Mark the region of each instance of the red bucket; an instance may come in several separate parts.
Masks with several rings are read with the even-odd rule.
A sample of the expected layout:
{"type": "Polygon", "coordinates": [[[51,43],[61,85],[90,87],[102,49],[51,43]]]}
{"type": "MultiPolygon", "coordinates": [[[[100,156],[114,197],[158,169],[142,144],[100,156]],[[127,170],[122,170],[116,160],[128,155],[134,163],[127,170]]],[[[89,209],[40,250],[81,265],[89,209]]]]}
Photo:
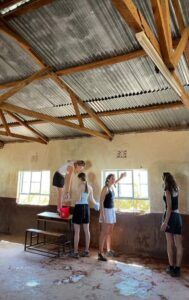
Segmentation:
{"type": "Polygon", "coordinates": [[[70,214],[70,207],[68,206],[62,206],[64,207],[60,208],[60,217],[63,218],[69,218],[70,214]]]}

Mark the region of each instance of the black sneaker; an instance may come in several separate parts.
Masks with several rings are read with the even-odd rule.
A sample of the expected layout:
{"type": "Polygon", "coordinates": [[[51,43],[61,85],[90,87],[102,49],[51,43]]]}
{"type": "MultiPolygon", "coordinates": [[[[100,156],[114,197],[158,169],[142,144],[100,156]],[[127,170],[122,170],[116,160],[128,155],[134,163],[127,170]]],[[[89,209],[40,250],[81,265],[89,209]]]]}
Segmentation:
{"type": "Polygon", "coordinates": [[[166,270],[166,273],[172,276],[172,275],[174,272],[174,267],[172,266],[168,266],[166,270]]]}
{"type": "Polygon", "coordinates": [[[106,255],[109,257],[118,257],[118,255],[115,251],[111,250],[107,251],[106,255]]]}
{"type": "Polygon", "coordinates": [[[86,251],[82,252],[81,257],[90,257],[90,252],[85,250],[86,251]]]}
{"type": "Polygon", "coordinates": [[[98,260],[101,261],[107,261],[107,258],[100,253],[98,253],[98,260]]]}
{"type": "Polygon", "coordinates": [[[73,252],[71,254],[70,252],[70,257],[74,258],[79,259],[79,256],[80,258],[78,251],[77,253],[73,252]]]}
{"type": "Polygon", "coordinates": [[[180,267],[175,267],[172,274],[170,275],[173,277],[180,277],[181,273],[180,275],[181,271],[180,273],[180,267]]]}

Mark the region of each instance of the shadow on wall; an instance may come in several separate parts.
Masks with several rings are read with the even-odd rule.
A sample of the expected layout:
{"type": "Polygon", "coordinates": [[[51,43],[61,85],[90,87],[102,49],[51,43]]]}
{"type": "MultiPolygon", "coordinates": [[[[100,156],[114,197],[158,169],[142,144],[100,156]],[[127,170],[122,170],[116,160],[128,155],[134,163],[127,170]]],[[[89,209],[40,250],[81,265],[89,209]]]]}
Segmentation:
{"type": "Polygon", "coordinates": [[[92,165],[91,161],[87,160],[86,162],[85,160],[85,170],[88,171],[92,166],[92,165]]]}
{"type": "Polygon", "coordinates": [[[187,213],[189,210],[189,203],[187,203],[188,196],[189,190],[189,184],[188,179],[189,175],[178,173],[176,173],[175,176],[177,183],[179,187],[180,193],[179,191],[180,197],[179,208],[182,213],[187,213]]]}
{"type": "Polygon", "coordinates": [[[87,175],[89,183],[90,183],[93,188],[94,196],[94,197],[97,201],[100,195],[101,189],[97,180],[96,174],[92,172],[89,172],[87,175]]]}

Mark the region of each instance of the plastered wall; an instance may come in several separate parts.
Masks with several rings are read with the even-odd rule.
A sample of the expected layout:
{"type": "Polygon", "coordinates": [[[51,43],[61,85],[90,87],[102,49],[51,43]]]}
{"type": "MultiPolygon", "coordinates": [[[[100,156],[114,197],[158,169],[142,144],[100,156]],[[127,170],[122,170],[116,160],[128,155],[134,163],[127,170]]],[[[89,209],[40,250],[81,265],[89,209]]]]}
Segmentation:
{"type": "MultiPolygon", "coordinates": [[[[174,174],[181,189],[180,194],[180,209],[182,213],[189,214],[189,132],[181,131],[183,132],[163,132],[134,134],[116,135],[112,142],[107,141],[100,138],[82,138],[66,140],[56,140],[52,141],[47,145],[43,145],[36,143],[18,143],[8,144],[2,149],[0,149],[0,196],[3,197],[15,198],[17,191],[17,179],[19,170],[51,170],[51,179],[53,174],[58,167],[69,159],[82,159],[88,162],[87,172],[89,180],[94,189],[95,198],[99,198],[101,183],[101,170],[106,169],[126,168],[130,169],[139,168],[143,168],[148,169],[149,175],[149,195],[151,203],[151,212],[162,212],[162,171],[169,171],[174,174]],[[117,158],[117,151],[127,151],[127,158],[117,158]]],[[[56,192],[55,188],[51,187],[51,191],[50,204],[56,204],[56,192]]]]}

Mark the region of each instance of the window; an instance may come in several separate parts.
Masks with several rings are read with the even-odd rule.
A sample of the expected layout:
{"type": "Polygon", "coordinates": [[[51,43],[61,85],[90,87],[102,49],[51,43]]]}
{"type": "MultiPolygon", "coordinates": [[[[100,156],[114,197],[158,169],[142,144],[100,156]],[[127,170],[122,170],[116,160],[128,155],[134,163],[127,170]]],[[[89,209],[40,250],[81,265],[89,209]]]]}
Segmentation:
{"type": "Polygon", "coordinates": [[[120,177],[121,172],[126,172],[126,177],[122,178],[122,179],[116,186],[114,190],[115,190],[115,205],[118,210],[133,211],[149,211],[150,209],[150,205],[148,191],[148,174],[147,170],[141,169],[136,169],[132,170],[105,170],[104,169],[102,179],[103,177],[103,186],[104,184],[106,176],[111,173],[114,174],[116,179],[120,177]]]}
{"type": "Polygon", "coordinates": [[[47,205],[49,204],[50,184],[50,171],[20,171],[18,175],[17,203],[21,204],[42,205],[47,205]]]}

